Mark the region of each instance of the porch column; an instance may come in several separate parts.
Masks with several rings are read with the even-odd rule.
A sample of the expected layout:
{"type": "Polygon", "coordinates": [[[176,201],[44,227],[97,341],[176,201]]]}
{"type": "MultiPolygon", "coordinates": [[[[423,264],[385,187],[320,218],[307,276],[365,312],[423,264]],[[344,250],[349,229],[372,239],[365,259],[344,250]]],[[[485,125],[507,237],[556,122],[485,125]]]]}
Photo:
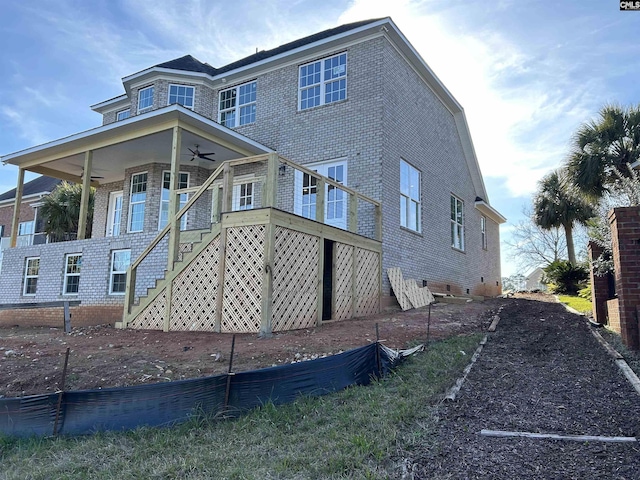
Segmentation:
{"type": "Polygon", "coordinates": [[[180,153],[181,149],[181,128],[177,126],[173,128],[173,134],[171,158],[170,185],[168,216],[168,222],[170,226],[169,239],[168,264],[168,270],[173,271],[173,264],[178,257],[179,250],[180,230],[180,220],[176,218],[179,207],[179,201],[176,192],[176,188],[179,184],[180,153]]]}
{"type": "Polygon", "coordinates": [[[87,220],[91,183],[92,161],[93,155],[93,151],[90,150],[85,152],[84,171],[82,182],[81,204],[80,208],[78,228],[77,239],[81,240],[86,238],[87,220]]]}
{"type": "Polygon", "coordinates": [[[25,172],[23,168],[19,168],[15,199],[11,233],[10,242],[10,248],[16,247],[17,241],[19,222],[19,217],[23,191],[24,181],[24,174],[25,172]]]}

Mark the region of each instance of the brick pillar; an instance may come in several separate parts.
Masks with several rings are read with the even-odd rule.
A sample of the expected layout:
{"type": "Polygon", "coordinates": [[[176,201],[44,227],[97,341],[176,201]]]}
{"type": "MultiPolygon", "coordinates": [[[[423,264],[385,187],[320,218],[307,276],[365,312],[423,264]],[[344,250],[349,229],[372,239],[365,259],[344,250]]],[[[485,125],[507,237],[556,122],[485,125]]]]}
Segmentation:
{"type": "MultiPolygon", "coordinates": [[[[595,322],[602,324],[607,324],[607,307],[606,303],[609,298],[609,288],[608,275],[595,276],[593,266],[590,269],[590,281],[592,294],[591,298],[593,309],[593,317],[595,322]]],[[[588,247],[588,254],[590,263],[601,255],[603,248],[594,242],[589,242],[588,247]]]]}
{"type": "Polygon", "coordinates": [[[616,291],[619,301],[620,324],[622,341],[629,349],[640,350],[640,335],[637,314],[637,308],[640,304],[640,206],[616,208],[609,212],[609,221],[611,226],[612,242],[612,249],[616,286],[616,291]]]}

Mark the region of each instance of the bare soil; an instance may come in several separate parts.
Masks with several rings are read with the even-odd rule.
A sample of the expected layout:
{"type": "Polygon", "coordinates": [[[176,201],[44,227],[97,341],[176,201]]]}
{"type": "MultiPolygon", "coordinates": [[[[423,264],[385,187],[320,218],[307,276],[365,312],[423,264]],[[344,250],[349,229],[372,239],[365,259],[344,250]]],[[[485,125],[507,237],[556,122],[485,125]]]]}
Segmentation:
{"type": "MultiPolygon", "coordinates": [[[[55,392],[60,388],[66,348],[71,349],[65,389],[70,390],[94,389],[168,381],[214,375],[228,371],[232,335],[200,332],[170,332],[131,330],[119,330],[107,325],[75,328],[67,335],[60,329],[46,327],[36,328],[0,328],[0,397],[14,397],[55,392]]],[[[404,312],[397,310],[376,316],[345,321],[325,323],[321,327],[275,334],[270,338],[260,338],[251,334],[236,335],[233,371],[238,372],[311,359],[366,345],[376,340],[376,324],[379,325],[380,340],[391,348],[403,348],[424,341],[427,335],[428,307],[404,312]]],[[[491,299],[484,302],[473,302],[462,305],[439,303],[431,307],[430,337],[434,339],[486,329],[500,303],[499,299],[491,299]]]]}
{"type": "Polygon", "coordinates": [[[614,443],[513,438],[492,438],[480,434],[482,429],[553,434],[628,437],[640,436],[640,396],[633,389],[610,357],[594,338],[584,317],[570,313],[550,296],[533,294],[505,300],[497,331],[489,335],[488,341],[454,402],[443,403],[438,410],[439,422],[433,442],[414,454],[411,478],[494,479],[538,478],[543,479],[640,479],[640,447],[638,443],[614,443]]]}

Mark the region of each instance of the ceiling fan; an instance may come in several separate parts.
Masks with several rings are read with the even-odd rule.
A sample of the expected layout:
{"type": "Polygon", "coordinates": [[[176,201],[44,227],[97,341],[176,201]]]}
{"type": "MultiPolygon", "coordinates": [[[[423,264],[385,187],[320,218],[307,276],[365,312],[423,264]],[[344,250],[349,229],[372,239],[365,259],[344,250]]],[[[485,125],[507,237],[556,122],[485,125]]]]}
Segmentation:
{"type": "Polygon", "coordinates": [[[199,146],[197,143],[195,146],[195,150],[188,148],[192,155],[191,161],[195,160],[197,158],[212,161],[216,161],[208,156],[213,155],[215,154],[215,152],[203,153],[202,154],[199,150],[199,146]]]}

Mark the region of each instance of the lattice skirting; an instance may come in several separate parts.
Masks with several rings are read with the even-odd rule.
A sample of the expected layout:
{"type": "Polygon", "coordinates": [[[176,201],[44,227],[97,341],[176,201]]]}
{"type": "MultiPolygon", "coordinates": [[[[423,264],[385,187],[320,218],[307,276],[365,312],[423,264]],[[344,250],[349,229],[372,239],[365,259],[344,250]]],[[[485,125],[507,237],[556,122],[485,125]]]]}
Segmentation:
{"type": "Polygon", "coordinates": [[[215,331],[216,299],[219,288],[220,235],[218,236],[194,259],[190,263],[172,282],[172,302],[171,309],[170,330],[187,331],[215,331]]]}
{"type": "Polygon", "coordinates": [[[163,330],[166,307],[166,287],[149,305],[128,324],[128,328],[139,329],[163,330]]]}
{"type": "Polygon", "coordinates": [[[346,244],[336,243],[334,249],[334,304],[332,314],[332,319],[339,320],[344,320],[352,317],[353,292],[353,261],[354,257],[353,252],[355,247],[346,244]]]}
{"type": "Polygon", "coordinates": [[[227,228],[227,241],[225,257],[225,269],[221,328],[221,332],[254,333],[260,331],[262,305],[261,305],[264,262],[265,226],[260,225],[246,226],[227,228]]]}
{"type": "Polygon", "coordinates": [[[359,248],[356,248],[356,295],[357,299],[355,316],[361,316],[379,313],[380,279],[379,254],[376,252],[359,248]]]}
{"type": "Polygon", "coordinates": [[[273,294],[272,299],[272,331],[278,331],[305,328],[315,325],[317,318],[317,296],[319,241],[319,237],[280,227],[275,228],[275,242],[274,263],[272,269],[273,294]]]}

